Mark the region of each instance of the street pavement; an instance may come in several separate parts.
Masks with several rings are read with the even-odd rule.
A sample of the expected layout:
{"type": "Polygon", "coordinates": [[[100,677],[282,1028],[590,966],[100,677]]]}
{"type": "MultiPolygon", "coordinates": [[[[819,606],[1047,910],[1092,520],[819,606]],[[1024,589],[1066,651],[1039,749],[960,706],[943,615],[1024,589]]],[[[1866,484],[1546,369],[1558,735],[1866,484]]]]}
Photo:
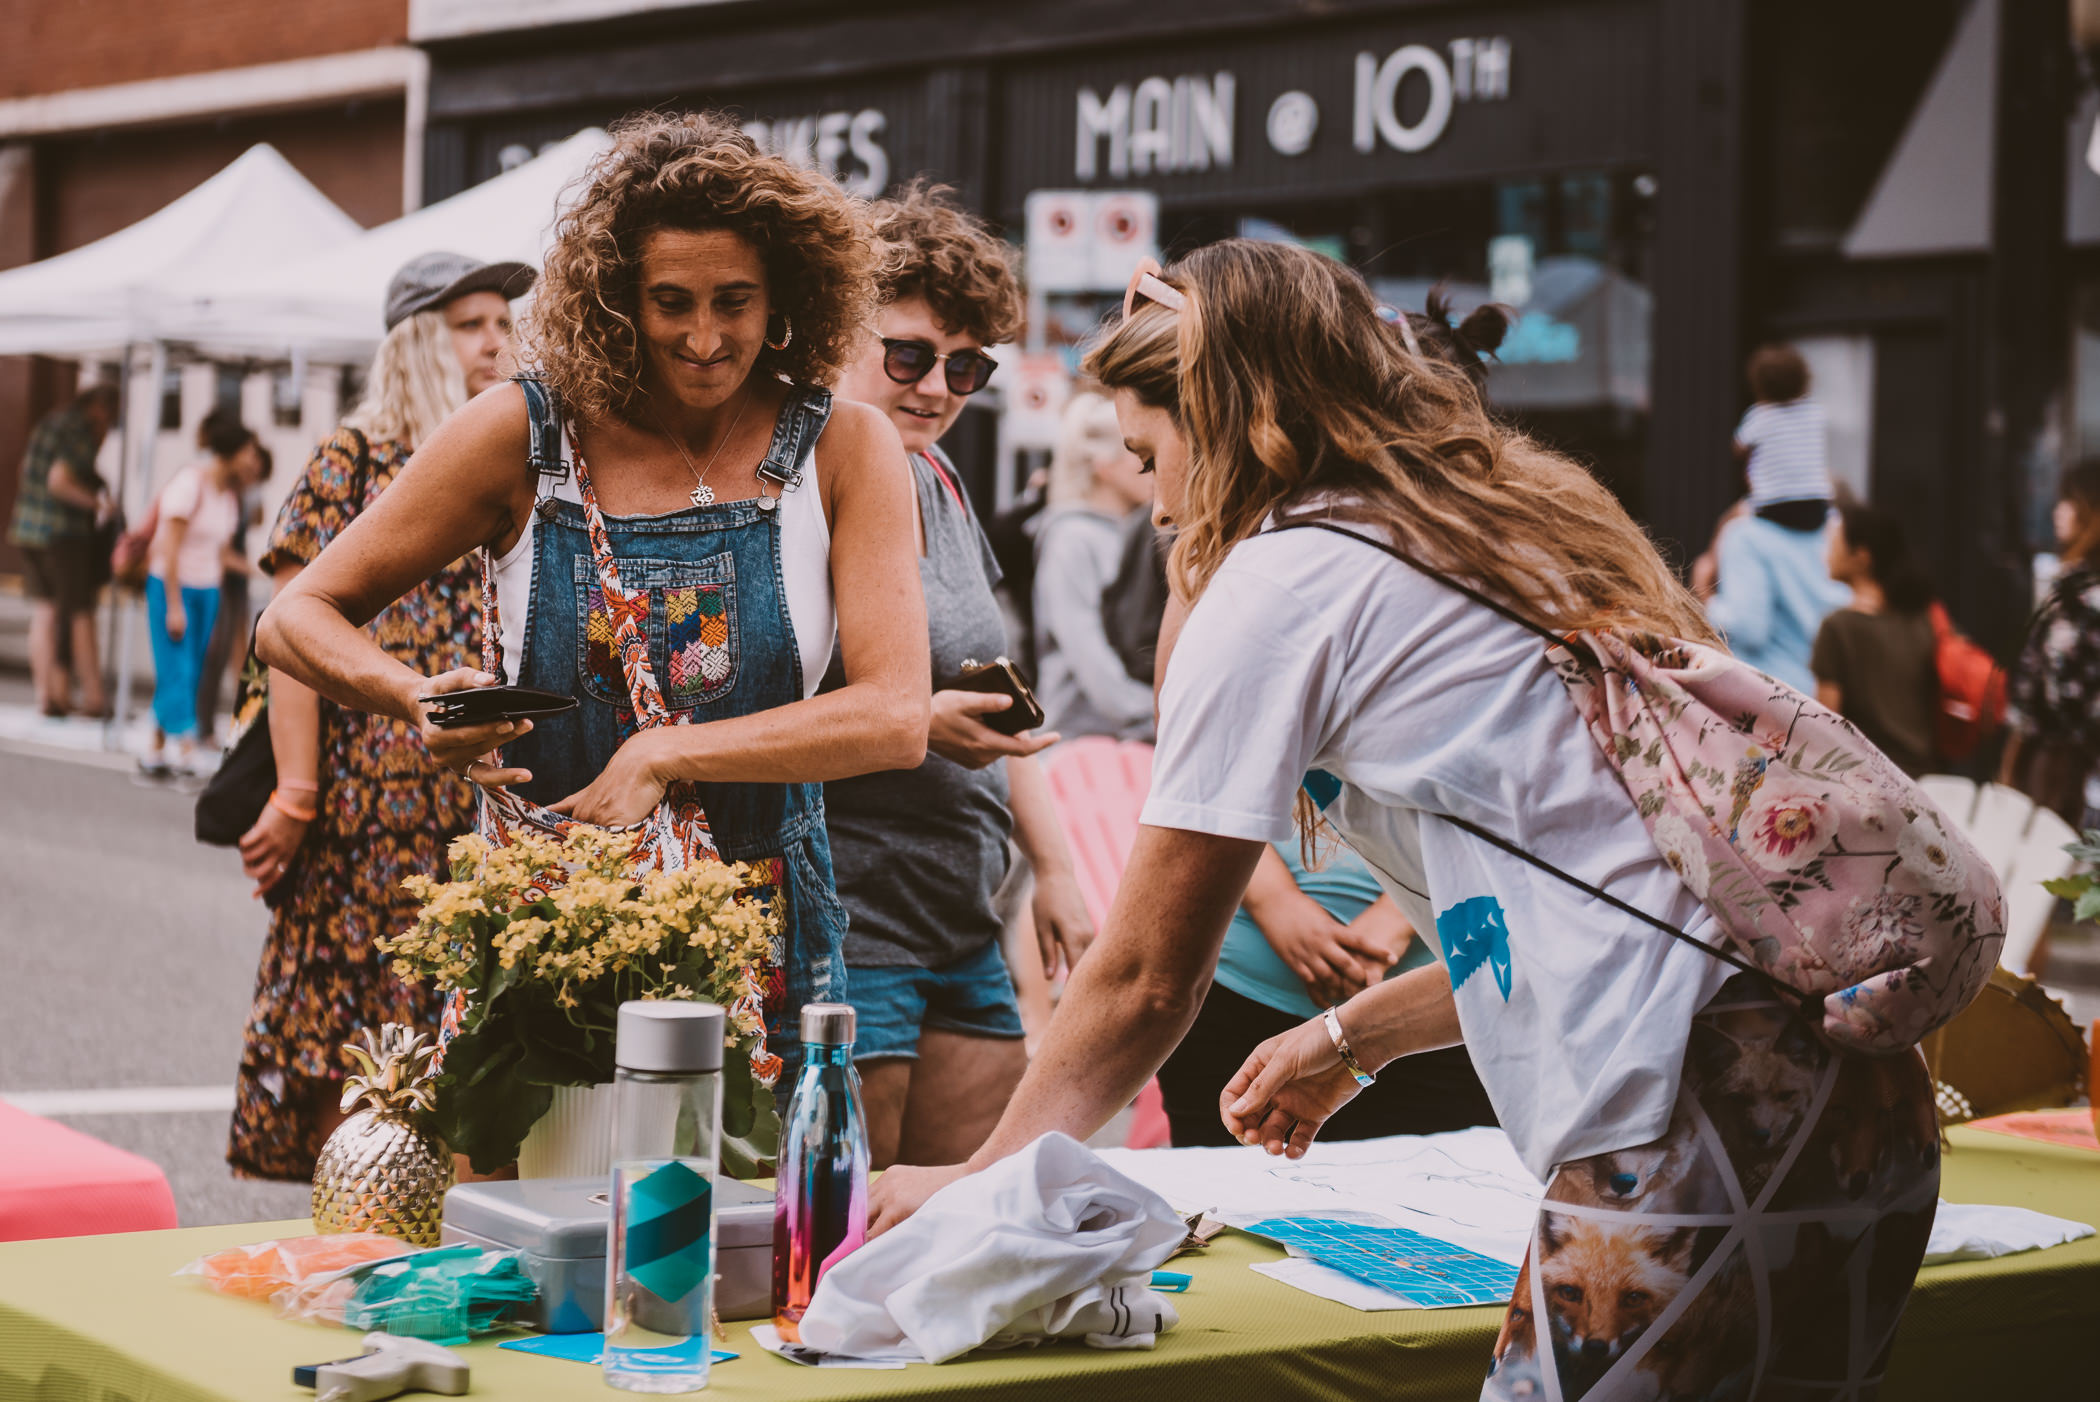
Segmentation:
{"type": "Polygon", "coordinates": [[[151,1160],[168,1173],[183,1226],[303,1216],[309,1199],[305,1185],[254,1183],[233,1178],[223,1158],[235,1068],[266,921],[231,851],[199,846],[192,836],[193,795],[175,789],[137,786],[129,759],[11,740],[0,742],[0,868],[7,872],[0,918],[0,1096],[151,1160]]]}

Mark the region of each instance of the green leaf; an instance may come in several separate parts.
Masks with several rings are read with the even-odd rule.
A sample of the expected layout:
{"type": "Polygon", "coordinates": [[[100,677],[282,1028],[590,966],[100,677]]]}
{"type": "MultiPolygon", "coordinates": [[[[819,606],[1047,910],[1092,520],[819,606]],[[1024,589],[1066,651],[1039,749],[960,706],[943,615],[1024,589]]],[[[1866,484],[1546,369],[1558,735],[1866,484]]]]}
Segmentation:
{"type": "Polygon", "coordinates": [[[780,1122],[775,1095],[751,1075],[746,1047],[733,1047],[725,1059],[723,1070],[723,1169],[733,1177],[746,1178],[769,1176],[778,1153],[780,1122]]]}
{"type": "Polygon", "coordinates": [[[2089,921],[2100,917],[2100,889],[2094,889],[2086,892],[2078,897],[2074,910],[2074,918],[2079,921],[2089,921]]]}
{"type": "Polygon", "coordinates": [[[2064,845],[2063,850],[2081,861],[2092,863],[2100,863],[2100,830],[2087,830],[2083,835],[2083,840],[2064,845]]]}
{"type": "Polygon", "coordinates": [[[2096,877],[2083,874],[2044,880],[2041,884],[2044,890],[2052,895],[2065,900],[2077,901],[2096,886],[2096,877]]]}
{"type": "Polygon", "coordinates": [[[498,1033],[480,1030],[460,1033],[446,1047],[444,1073],[436,1080],[436,1108],[433,1118],[438,1132],[455,1152],[467,1155],[476,1173],[492,1173],[515,1161],[523,1138],[551,1106],[551,1089],[525,1080],[517,1072],[517,1047],[498,1033]]]}

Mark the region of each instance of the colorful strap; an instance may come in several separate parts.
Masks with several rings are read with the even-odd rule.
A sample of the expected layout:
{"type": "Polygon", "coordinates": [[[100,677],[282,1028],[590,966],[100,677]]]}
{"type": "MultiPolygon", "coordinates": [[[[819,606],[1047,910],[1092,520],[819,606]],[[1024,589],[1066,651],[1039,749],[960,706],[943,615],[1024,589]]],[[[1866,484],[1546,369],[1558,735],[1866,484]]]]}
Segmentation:
{"type": "Polygon", "coordinates": [[[969,514],[968,504],[958,484],[945,464],[939,450],[935,448],[918,456],[925,461],[965,515],[969,514]]]}
{"type": "Polygon", "coordinates": [[[593,555],[608,613],[612,618],[615,642],[639,726],[645,728],[673,723],[673,716],[664,703],[649,657],[646,630],[649,605],[648,593],[630,594],[623,588],[607,527],[593,488],[589,468],[572,437],[571,446],[575,453],[575,479],[586,515],[593,555]]]}

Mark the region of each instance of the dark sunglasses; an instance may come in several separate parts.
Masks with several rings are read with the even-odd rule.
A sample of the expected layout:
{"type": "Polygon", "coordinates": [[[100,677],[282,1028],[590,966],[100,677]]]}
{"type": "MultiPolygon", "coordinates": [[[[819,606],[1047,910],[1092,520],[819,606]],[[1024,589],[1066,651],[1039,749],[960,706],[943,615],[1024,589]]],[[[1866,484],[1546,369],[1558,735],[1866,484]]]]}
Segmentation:
{"type": "Polygon", "coordinates": [[[916,384],[939,363],[945,361],[944,378],[951,393],[966,396],[976,393],[986,386],[997,367],[997,361],[981,351],[965,349],[945,354],[939,353],[933,344],[924,340],[883,338],[883,368],[890,379],[901,384],[916,384]]]}

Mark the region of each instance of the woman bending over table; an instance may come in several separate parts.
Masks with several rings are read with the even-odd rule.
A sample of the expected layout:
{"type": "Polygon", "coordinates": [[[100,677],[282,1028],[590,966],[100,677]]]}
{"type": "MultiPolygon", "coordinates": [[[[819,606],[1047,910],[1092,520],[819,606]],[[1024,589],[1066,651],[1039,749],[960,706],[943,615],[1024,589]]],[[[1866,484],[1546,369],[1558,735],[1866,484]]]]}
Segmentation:
{"type": "Polygon", "coordinates": [[[1159,514],[1180,526],[1172,573],[1194,605],[1168,666],[1152,792],[1117,901],[998,1130],[967,1166],[892,1170],[874,1194],[877,1229],[893,1225],[944,1183],[1053,1131],[1088,1136],[1131,1100],[1195,1018],[1229,920],[1265,843],[1289,838],[1302,776],[1323,769],[1342,785],[1325,813],[1438,952],[1442,964],[1404,973],[1259,1046],[1221,1094],[1221,1114],[1236,1138],[1296,1158],[1366,1076],[1408,1074],[1403,1056],[1464,1041],[1514,1148],[1548,1187],[1482,1395],[1611,1399],[1871,1395],[1930,1231],[1938,1178],[1934,1114],[1921,1060],[1840,1056],[1808,1034],[1762,986],[1457,827],[1473,822],[1693,935],[1717,941],[1712,918],[1657,852],[1627,792],[1595,748],[1534,634],[1368,544],[1292,523],[1312,517],[1390,542],[1563,631],[1606,625],[1711,640],[1698,608],[1611,494],[1580,468],[1492,419],[1462,372],[1411,353],[1356,275],[1316,253],[1237,240],[1193,252],[1168,277],[1134,284],[1134,311],[1090,363],[1096,375],[1118,339],[1175,317],[1179,421],[1108,376],[1130,446],[1157,467],[1159,514]]]}
{"type": "MultiPolygon", "coordinates": [[[[416,724],[434,758],[490,790],[516,790],[499,812],[543,823],[541,810],[607,826],[643,820],[675,784],[700,799],[719,855],[759,865],[784,899],[786,936],[765,1011],[790,1086],[799,1057],[796,1009],[843,986],[844,913],[833,888],[821,782],[921,762],[929,720],[927,626],[913,553],[911,482],[896,433],[877,410],[833,400],[829,390],[872,312],[878,249],[857,205],[825,177],[759,153],[743,133],[710,117],[647,115],[622,124],[556,233],[526,335],[537,379],[483,393],[421,446],[393,483],[269,608],[259,641],[266,660],[340,702],[416,724]],[[358,625],[446,564],[478,548],[488,553],[483,665],[428,677],[388,655],[358,625]],[[424,698],[501,680],[578,697],[580,708],[551,718],[442,730],[427,723],[424,698]],[[845,684],[814,696],[837,639],[845,684]],[[634,601],[616,619],[607,598],[634,601]],[[646,630],[624,627],[646,607],[646,630]]],[[[485,796],[479,810],[485,829],[500,806],[485,796]]]]}

